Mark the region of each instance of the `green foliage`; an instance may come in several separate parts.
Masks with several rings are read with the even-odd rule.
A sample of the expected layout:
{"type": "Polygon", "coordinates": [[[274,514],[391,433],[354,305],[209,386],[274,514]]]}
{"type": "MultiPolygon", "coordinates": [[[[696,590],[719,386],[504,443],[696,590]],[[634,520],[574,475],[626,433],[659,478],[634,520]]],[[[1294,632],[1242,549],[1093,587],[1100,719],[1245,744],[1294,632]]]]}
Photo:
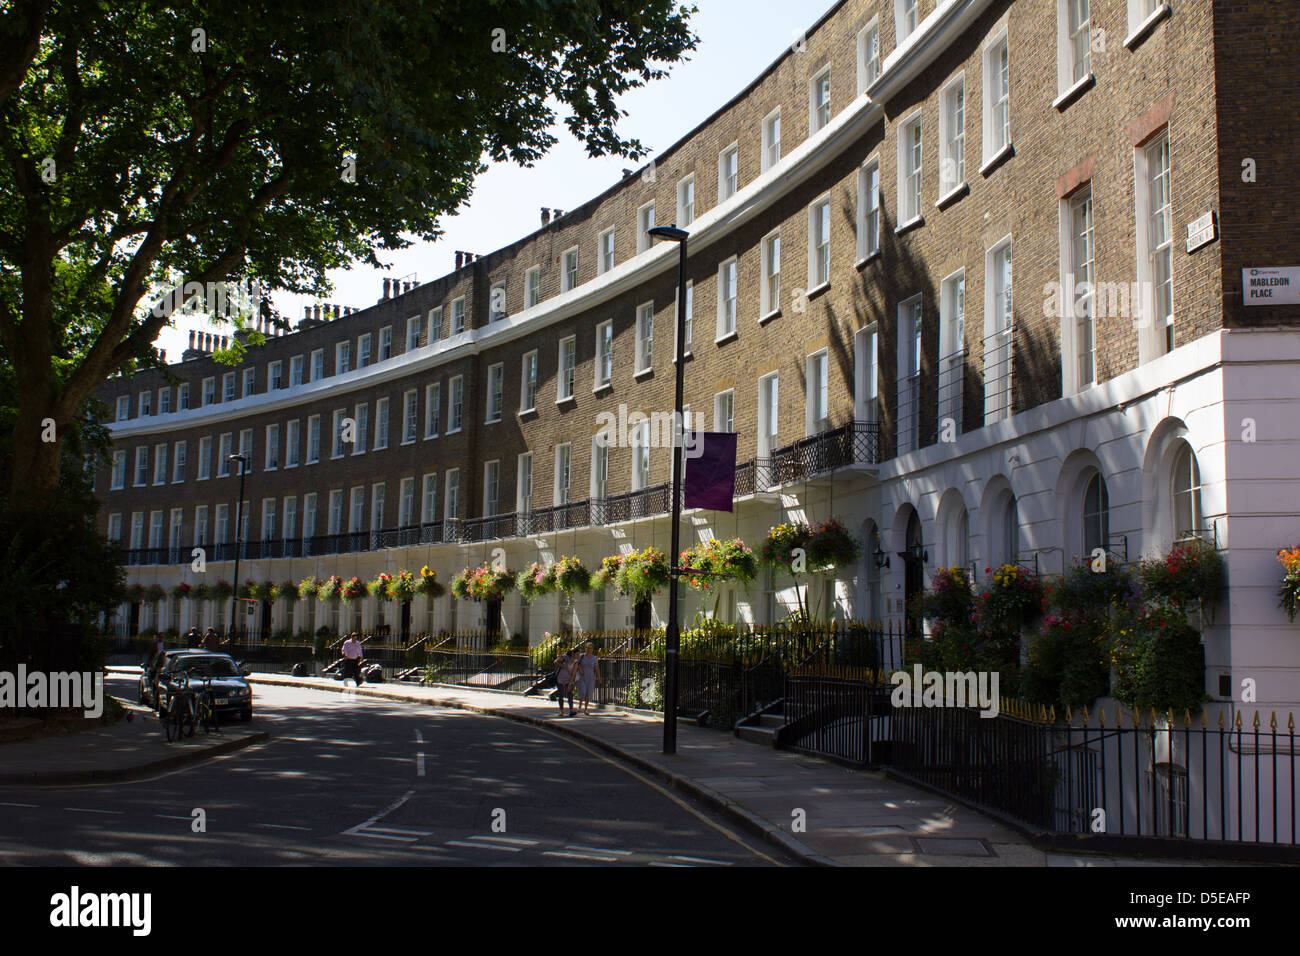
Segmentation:
{"type": "Polygon", "coordinates": [[[1199,712],[1206,697],[1204,686],[1204,655],[1198,632],[1189,625],[1181,612],[1169,607],[1151,606],[1129,626],[1119,631],[1113,641],[1111,658],[1117,673],[1113,696],[1135,711],[1179,714],[1199,712]]]}
{"type": "Polygon", "coordinates": [[[728,581],[738,581],[747,585],[756,577],[758,569],[758,561],[753,551],[739,538],[733,537],[723,541],[713,538],[696,544],[680,553],[678,568],[691,573],[685,579],[688,586],[697,591],[709,592],[719,585],[728,581]]]}
{"type": "Polygon", "coordinates": [[[555,584],[556,588],[571,596],[576,593],[584,593],[590,590],[591,584],[591,575],[579,558],[562,556],[553,566],[555,584]]]}
{"type": "Polygon", "coordinates": [[[648,547],[640,551],[633,551],[623,556],[615,578],[615,586],[620,593],[632,597],[635,604],[649,599],[662,588],[668,585],[670,578],[667,560],[663,552],[656,548],[648,547]]]}
{"type": "Polygon", "coordinates": [[[760,559],[764,564],[777,570],[793,573],[798,552],[802,551],[806,557],[807,546],[810,529],[806,523],[798,522],[791,524],[782,523],[770,529],[760,550],[760,559]]]}
{"type": "Polygon", "coordinates": [[[520,594],[525,601],[530,602],[554,590],[554,574],[548,574],[548,569],[539,562],[533,562],[530,566],[517,574],[516,586],[520,594]]]}
{"type": "Polygon", "coordinates": [[[1022,674],[1021,693],[1027,700],[1063,711],[1066,706],[1077,708],[1092,705],[1097,698],[1106,694],[1109,686],[1109,674],[1106,662],[1106,639],[1103,625],[1052,615],[1045,616],[1040,630],[1030,645],[1027,666],[1022,674]]]}
{"type": "Polygon", "coordinates": [[[806,546],[809,570],[818,571],[827,571],[853,564],[859,556],[860,546],[838,518],[832,517],[825,521],[809,527],[806,546]]]}
{"type": "MultiPolygon", "coordinates": [[[[5,83],[0,86],[4,163],[0,165],[0,347],[21,381],[17,441],[25,474],[50,488],[59,449],[41,447],[38,425],[47,412],[64,428],[94,389],[119,368],[130,371],[157,361],[153,343],[176,302],[141,310],[177,278],[204,283],[235,277],[256,280],[262,287],[324,296],[329,272],[361,261],[377,266],[381,252],[439,238],[441,220],[464,206],[487,161],[531,165],[558,141],[552,128],[559,119],[592,155],[644,156],[644,146],[619,132],[621,94],[659,78],[695,44],[685,8],[669,3],[535,3],[530,0],[495,0],[481,17],[448,0],[408,5],[365,0],[284,0],[272,10],[260,2],[181,0],[170,4],[51,3],[41,21],[5,10],[5,83]],[[25,22],[39,23],[37,43],[18,43],[17,32],[25,22]]],[[[264,337],[256,332],[238,336],[222,359],[235,360],[264,337]]]]}

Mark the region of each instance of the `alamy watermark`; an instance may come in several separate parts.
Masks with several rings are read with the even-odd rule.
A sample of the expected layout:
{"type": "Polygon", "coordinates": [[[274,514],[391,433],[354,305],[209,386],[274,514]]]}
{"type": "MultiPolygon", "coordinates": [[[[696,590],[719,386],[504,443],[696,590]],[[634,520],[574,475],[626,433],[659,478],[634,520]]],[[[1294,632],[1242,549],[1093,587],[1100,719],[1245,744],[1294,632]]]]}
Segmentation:
{"type": "MultiPolygon", "coordinates": [[[[603,411],[596,414],[597,432],[595,439],[599,447],[620,447],[669,448],[673,446],[679,420],[677,413],[669,411],[655,411],[648,414],[640,411],[629,411],[626,403],[620,403],[617,412],[603,411]]],[[[684,433],[681,443],[687,459],[699,458],[703,453],[703,433],[691,430],[684,433]]]]}
{"type": "Polygon", "coordinates": [[[954,672],[922,671],[921,664],[915,664],[911,673],[904,671],[893,672],[890,679],[895,686],[891,694],[891,704],[896,708],[919,706],[924,707],[978,707],[982,718],[996,717],[999,712],[999,672],[954,672]]]}
{"type": "Polygon", "coordinates": [[[0,671],[0,709],[81,709],[85,717],[93,719],[102,716],[104,701],[103,689],[104,675],[98,672],[58,672],[28,671],[25,664],[19,664],[16,672],[0,671]]]}

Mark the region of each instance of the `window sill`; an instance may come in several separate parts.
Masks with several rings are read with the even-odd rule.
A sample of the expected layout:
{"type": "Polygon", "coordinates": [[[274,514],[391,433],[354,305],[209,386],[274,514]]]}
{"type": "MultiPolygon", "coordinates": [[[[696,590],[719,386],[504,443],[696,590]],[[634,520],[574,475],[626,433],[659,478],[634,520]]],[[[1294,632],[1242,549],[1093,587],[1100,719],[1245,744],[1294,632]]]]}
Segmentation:
{"type": "Polygon", "coordinates": [[[766,324],[781,315],[781,310],[779,306],[758,318],[758,324],[761,326],[766,324]]]}
{"type": "Polygon", "coordinates": [[[453,429],[449,428],[445,435],[449,436],[460,433],[462,429],[458,427],[453,429]]]}
{"type": "Polygon", "coordinates": [[[1158,24],[1172,13],[1171,5],[1167,2],[1161,2],[1151,14],[1136,27],[1133,31],[1123,42],[1123,46],[1131,52],[1147,38],[1158,24]]]}
{"type": "Polygon", "coordinates": [[[536,413],[536,409],[535,405],[527,408],[522,408],[516,413],[520,417],[536,413]]]}
{"type": "Polygon", "coordinates": [[[611,388],[613,383],[610,381],[604,381],[606,382],[596,384],[592,389],[592,394],[595,395],[611,388]]]}
{"type": "Polygon", "coordinates": [[[653,375],[653,365],[635,372],[633,378],[639,380],[653,375]]]}
{"type": "Polygon", "coordinates": [[[298,463],[289,463],[284,466],[284,469],[287,470],[298,467],[298,463]]]}
{"type": "Polygon", "coordinates": [[[894,230],[896,236],[901,236],[914,229],[924,225],[925,221],[923,216],[918,216],[898,225],[894,230]]]}
{"type": "Polygon", "coordinates": [[[1089,72],[1060,94],[1052,103],[1053,108],[1062,112],[1084,93],[1095,85],[1096,80],[1094,74],[1089,72]]]}
{"type": "MultiPolygon", "coordinates": [[[[683,353],[683,357],[685,360],[689,360],[693,359],[693,351],[689,348],[683,353]]],[[[676,358],[673,358],[672,364],[676,365],[676,358]]]]}
{"type": "Polygon", "coordinates": [[[938,199],[935,204],[936,208],[942,210],[958,201],[969,193],[969,188],[967,183],[963,181],[954,187],[938,199]]]}
{"type": "Polygon", "coordinates": [[[558,398],[554,403],[558,406],[569,404],[576,404],[576,395],[570,395],[570,396],[558,398]]]}
{"type": "Polygon", "coordinates": [[[882,258],[882,252],[878,247],[875,251],[860,259],[855,264],[855,268],[860,270],[869,264],[882,258]]]}
{"type": "Polygon", "coordinates": [[[811,288],[805,293],[804,298],[810,300],[829,290],[831,286],[830,280],[828,280],[811,288]]]}
{"type": "Polygon", "coordinates": [[[738,331],[733,330],[719,337],[715,338],[715,345],[720,346],[738,338],[738,331]]]}
{"type": "Polygon", "coordinates": [[[1014,155],[1013,143],[1009,142],[1000,149],[981,166],[979,171],[982,176],[987,177],[1008,158],[1014,155]]]}
{"type": "Polygon", "coordinates": [[[409,439],[404,439],[400,444],[403,446],[415,444],[417,439],[411,438],[409,439]]]}

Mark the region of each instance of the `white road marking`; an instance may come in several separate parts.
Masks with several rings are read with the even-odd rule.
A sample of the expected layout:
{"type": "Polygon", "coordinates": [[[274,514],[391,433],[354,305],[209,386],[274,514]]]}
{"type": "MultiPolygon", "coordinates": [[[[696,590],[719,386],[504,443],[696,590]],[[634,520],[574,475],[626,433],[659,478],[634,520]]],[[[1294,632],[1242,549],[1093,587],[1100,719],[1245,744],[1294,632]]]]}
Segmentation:
{"type": "Polygon", "coordinates": [[[416,729],[415,734],[415,738],[417,743],[422,744],[424,741],[421,731],[418,729],[416,729]]]}
{"type": "Polygon", "coordinates": [[[188,822],[192,822],[194,818],[188,815],[172,815],[154,814],[155,818],[187,821],[188,822]]]}
{"type": "Polygon", "coordinates": [[[23,803],[7,802],[0,802],[0,806],[20,807],[27,808],[36,808],[37,805],[23,803]]]}
{"type": "Polygon", "coordinates": [[[689,867],[689,864],[660,862],[658,861],[652,861],[647,865],[651,867],[662,867],[685,868],[689,867]]]}
{"type": "Polygon", "coordinates": [[[569,845],[565,848],[573,851],[597,853],[607,853],[619,855],[631,855],[633,851],[604,848],[598,848],[575,845],[569,845]]]}
{"type": "Polygon", "coordinates": [[[406,836],[430,836],[433,834],[429,831],[420,831],[396,828],[378,827],[370,827],[366,832],[377,832],[388,833],[406,836]]]}
{"type": "Polygon", "coordinates": [[[63,808],[68,812],[76,812],[93,813],[111,815],[124,815],[125,811],[82,808],[63,808]]]}
{"type": "Polygon", "coordinates": [[[414,837],[398,836],[372,832],[364,830],[347,834],[348,835],[401,842],[415,842],[418,838],[414,837]]]}
{"type": "Polygon", "coordinates": [[[670,855],[669,859],[708,864],[728,866],[733,864],[728,861],[721,861],[704,858],[699,858],[682,855],[670,855]]]}
{"type": "Polygon", "coordinates": [[[478,842],[453,841],[446,841],[446,846],[451,846],[470,847],[482,849],[489,849],[508,852],[521,852],[522,847],[517,847],[478,842]]]}
{"type": "Polygon", "coordinates": [[[618,857],[603,856],[592,854],[576,853],[561,851],[544,851],[543,855],[592,861],[605,862],[618,862],[618,857]]]}
{"type": "Polygon", "coordinates": [[[416,792],[413,790],[409,790],[400,798],[362,823],[348,830],[344,831],[344,835],[353,834],[364,829],[377,822],[389,813],[395,810],[404,804],[416,792]]]}
{"type": "Polygon", "coordinates": [[[418,752],[416,759],[416,771],[418,777],[425,777],[425,756],[423,752],[418,752]]]}
{"type": "Polygon", "coordinates": [[[264,828],[279,829],[301,831],[311,831],[310,827],[264,823],[257,823],[253,826],[264,828]]]}
{"type": "Polygon", "coordinates": [[[507,844],[512,844],[524,846],[537,846],[539,841],[519,838],[514,838],[491,836],[482,836],[476,835],[468,838],[472,840],[481,840],[492,841],[507,844]]]}

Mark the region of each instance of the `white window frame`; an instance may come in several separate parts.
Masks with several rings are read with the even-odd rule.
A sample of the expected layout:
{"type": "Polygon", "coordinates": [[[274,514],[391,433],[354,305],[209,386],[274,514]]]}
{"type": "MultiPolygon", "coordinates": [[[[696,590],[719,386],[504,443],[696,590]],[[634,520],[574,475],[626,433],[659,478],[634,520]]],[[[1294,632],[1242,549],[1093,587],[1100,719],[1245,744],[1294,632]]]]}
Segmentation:
{"type": "Polygon", "coordinates": [[[345,374],[351,370],[351,343],[349,339],[348,341],[336,343],[334,374],[336,375],[345,374]]]}
{"type": "Polygon", "coordinates": [[[570,335],[559,340],[557,358],[557,403],[575,399],[576,359],[576,336],[570,335]],[[569,363],[566,368],[566,361],[569,363]]]}
{"type": "Polygon", "coordinates": [[[483,483],[482,516],[487,518],[496,517],[499,512],[500,474],[500,459],[485,461],[483,467],[483,483]]]}
{"type": "Polygon", "coordinates": [[[806,396],[805,400],[806,412],[805,418],[806,436],[813,436],[829,428],[830,415],[829,396],[829,350],[824,348],[805,356],[806,396]]]}
{"type": "Polygon", "coordinates": [[[167,471],[169,448],[168,443],[164,442],[155,445],[154,449],[153,470],[153,486],[166,484],[168,479],[168,471],[167,471]]]}
{"type": "Polygon", "coordinates": [[[694,221],[696,201],[695,190],[695,177],[693,173],[679,180],[676,187],[676,225],[681,228],[686,228],[694,221]],[[689,190],[689,201],[686,199],[689,190]]]}
{"type": "Polygon", "coordinates": [[[429,310],[427,319],[428,325],[428,329],[426,337],[426,345],[433,345],[440,341],[443,336],[443,324],[444,310],[443,306],[436,306],[429,310]]]}
{"type": "Polygon", "coordinates": [[[778,447],[780,387],[778,370],[760,377],[758,385],[756,450],[758,458],[770,458],[772,452],[778,447]]]}
{"type": "Polygon", "coordinates": [[[727,389],[714,394],[714,432],[735,432],[735,394],[734,389],[727,389]]]}
{"type": "Polygon", "coordinates": [[[485,423],[489,424],[501,421],[503,413],[504,395],[504,363],[494,363],[487,368],[486,411],[485,423]]]}
{"type": "Polygon", "coordinates": [[[351,487],[349,497],[347,534],[356,534],[364,532],[366,512],[365,506],[366,492],[364,484],[351,487]]]}
{"type": "Polygon", "coordinates": [[[207,480],[212,476],[211,463],[213,440],[211,436],[202,436],[199,440],[199,457],[196,480],[207,480]]]}
{"type": "Polygon", "coordinates": [[[598,233],[597,242],[597,274],[603,274],[613,269],[616,264],[616,250],[615,246],[616,236],[615,227],[610,227],[598,233]]]}
{"type": "Polygon", "coordinates": [[[1007,27],[1004,23],[984,46],[982,59],[983,65],[983,101],[982,116],[983,138],[983,157],[982,174],[1012,148],[1009,62],[1009,40],[1007,27]],[[1005,79],[1002,74],[1001,59],[1003,50],[1006,50],[1007,68],[1005,79]],[[1004,109],[998,109],[1004,103],[1004,109]]]}
{"type": "Polygon", "coordinates": [[[124,421],[130,418],[130,395],[122,395],[117,398],[116,415],[116,421],[124,421]]]}
{"type": "Polygon", "coordinates": [[[417,441],[419,436],[419,393],[418,389],[406,389],[403,394],[403,433],[401,445],[411,444],[417,441]]]}
{"type": "Polygon", "coordinates": [[[779,227],[763,237],[760,243],[760,298],[759,321],[764,321],[775,316],[780,312],[781,290],[781,231],[779,227]]]}
{"type": "Polygon", "coordinates": [[[1134,148],[1135,218],[1135,243],[1137,258],[1137,280],[1142,299],[1138,324],[1139,363],[1145,363],[1167,352],[1175,318],[1172,276],[1174,264],[1171,176],[1172,164],[1169,131],[1166,127],[1134,148]],[[1165,201],[1163,205],[1166,233],[1164,242],[1153,248],[1152,223],[1151,159],[1153,153],[1162,147],[1168,164],[1165,168],[1165,201]],[[1154,264],[1157,252],[1168,259],[1170,298],[1168,316],[1164,319],[1157,316],[1156,305],[1157,288],[1154,264]]]}
{"type": "Polygon", "coordinates": [[[524,302],[525,309],[533,308],[541,302],[541,266],[534,266],[525,271],[525,282],[524,287],[525,291],[524,302]]]}
{"type": "Polygon", "coordinates": [[[561,293],[570,291],[579,284],[579,247],[574,246],[561,253],[561,293]]]}
{"type": "Polygon", "coordinates": [[[277,470],[280,466],[280,426],[278,422],[268,424],[264,430],[264,470],[277,470]]]}
{"type": "Polygon", "coordinates": [[[733,142],[718,153],[718,203],[726,202],[740,190],[740,178],[738,142],[733,142]],[[728,170],[728,163],[732,168],[728,170]]]}
{"type": "Polygon", "coordinates": [[[924,138],[921,111],[917,110],[899,124],[897,141],[898,157],[898,216],[900,221],[895,231],[901,231],[915,224],[923,222],[923,196],[924,138]],[[919,139],[913,136],[913,130],[920,130],[919,139]]]}
{"type": "Polygon", "coordinates": [[[901,46],[908,38],[919,27],[920,21],[919,0],[894,0],[894,7],[896,31],[896,47],[901,46]]]}
{"type": "Polygon", "coordinates": [[[285,469],[297,467],[301,459],[301,442],[300,419],[294,419],[287,422],[285,434],[285,469]]]}
{"type": "Polygon", "coordinates": [[[609,385],[612,379],[613,359],[613,337],[612,320],[605,320],[596,325],[594,373],[594,390],[599,390],[609,385]]]}
{"type": "Polygon", "coordinates": [[[423,473],[421,488],[421,524],[426,525],[437,521],[438,505],[438,472],[423,473]]]}
{"type": "Polygon", "coordinates": [[[408,352],[414,351],[420,347],[420,343],[421,335],[424,330],[424,323],[419,315],[408,317],[406,324],[406,339],[405,350],[408,352]]]}
{"type": "Polygon", "coordinates": [[[236,377],[234,371],[223,373],[222,380],[222,384],[221,399],[222,403],[230,402],[236,400],[236,377]]]}
{"type": "Polygon", "coordinates": [[[830,247],[831,217],[830,194],[826,193],[814,200],[808,207],[808,239],[807,260],[808,264],[807,287],[810,293],[830,285],[830,247]]]}
{"type": "Polygon", "coordinates": [[[386,361],[392,357],[392,326],[385,326],[380,329],[375,361],[386,361]]]}
{"type": "Polygon", "coordinates": [[[321,431],[321,416],[317,414],[308,417],[306,464],[315,464],[319,462],[321,431]]]}
{"type": "Polygon", "coordinates": [[[1095,80],[1091,63],[1091,53],[1093,17],[1092,0],[1056,0],[1057,12],[1057,35],[1058,95],[1054,105],[1060,108],[1063,102],[1095,80]],[[1076,17],[1087,6],[1087,16],[1083,18],[1076,17]]]}
{"type": "Polygon", "coordinates": [[[358,336],[357,355],[357,360],[356,369],[362,369],[368,367],[372,364],[372,338],[371,333],[364,333],[358,336]]]}
{"type": "Polygon", "coordinates": [[[448,382],[447,435],[455,434],[461,431],[463,423],[464,381],[462,374],[451,377],[448,382]]]}
{"type": "Polygon", "coordinates": [[[488,303],[489,321],[494,322],[502,320],[508,317],[508,309],[506,300],[507,290],[507,283],[505,279],[491,284],[489,291],[489,299],[488,303]],[[495,310],[498,302],[501,306],[500,311],[495,310]]]}
{"type": "Polygon", "coordinates": [[[638,375],[653,371],[653,351],[654,307],[653,300],[639,305],[636,311],[635,372],[638,375]]]}
{"type": "Polygon", "coordinates": [[[881,198],[880,165],[879,156],[873,156],[858,169],[858,181],[857,253],[859,262],[864,262],[879,254],[880,248],[881,198]]]}
{"type": "Polygon", "coordinates": [[[940,286],[940,335],[938,389],[938,416],[941,431],[945,417],[952,420],[957,434],[961,434],[964,410],[965,318],[965,269],[959,269],[942,279],[940,286]]]}
{"type": "Polygon", "coordinates": [[[638,254],[645,252],[653,245],[654,239],[647,231],[655,226],[655,201],[651,200],[637,209],[637,242],[636,246],[638,254]]]}
{"type": "Polygon", "coordinates": [[[763,118],[761,135],[762,143],[760,162],[760,172],[765,173],[777,165],[781,158],[781,110],[779,106],[763,118]]]}
{"type": "Polygon", "coordinates": [[[324,364],[325,355],[324,348],[316,349],[311,352],[311,374],[310,381],[315,382],[324,378],[325,362],[324,364]]]}
{"type": "Polygon", "coordinates": [[[827,65],[811,77],[808,84],[809,128],[809,136],[815,135],[829,123],[832,117],[830,95],[830,66],[827,65]],[[823,87],[825,91],[823,96],[823,87]]]}
{"type": "Polygon", "coordinates": [[[535,349],[524,354],[521,364],[520,414],[534,411],[536,406],[536,399],[539,383],[539,351],[535,349]]]}
{"type": "Polygon", "coordinates": [[[344,444],[343,437],[347,412],[347,408],[335,408],[332,415],[332,431],[331,460],[341,459],[345,453],[343,449],[344,444]]]}
{"type": "Polygon", "coordinates": [[[533,476],[533,453],[529,451],[518,455],[517,464],[516,497],[516,512],[521,515],[526,515],[532,512],[533,476]]]}
{"type": "Polygon", "coordinates": [[[140,445],[135,448],[135,463],[133,487],[147,487],[149,478],[148,460],[149,450],[147,445],[140,445]]]}
{"type": "Polygon", "coordinates": [[[466,296],[460,296],[453,299],[451,303],[452,315],[452,320],[450,334],[455,335],[463,333],[466,329],[467,317],[466,296]]]}
{"type": "Polygon", "coordinates": [[[188,441],[180,440],[175,443],[173,454],[172,477],[172,483],[181,483],[185,481],[188,464],[188,441]]]}
{"type": "Polygon", "coordinates": [[[733,255],[720,263],[717,276],[717,296],[715,342],[721,343],[735,337],[738,333],[737,317],[738,311],[738,282],[739,276],[738,257],[733,255]]]}
{"type": "Polygon", "coordinates": [[[553,490],[553,503],[558,506],[568,504],[571,500],[572,442],[564,442],[555,445],[555,468],[553,490]]]}
{"type": "Polygon", "coordinates": [[[218,439],[218,448],[217,477],[228,477],[230,473],[230,456],[233,452],[233,433],[227,432],[220,435],[218,439]]]}
{"type": "Polygon", "coordinates": [[[920,371],[923,361],[923,343],[924,299],[920,293],[900,302],[897,313],[898,343],[897,370],[898,394],[897,403],[898,411],[897,452],[900,456],[914,451],[919,447],[920,399],[920,371]]]}
{"type": "Polygon", "coordinates": [[[1011,417],[1013,392],[1014,296],[1014,252],[1012,237],[1009,233],[988,250],[985,255],[984,299],[985,317],[983,360],[985,372],[984,379],[984,418],[986,426],[1011,417]],[[1002,256],[1010,248],[1012,255],[1012,277],[1010,295],[1000,286],[1003,267],[1002,256]],[[1004,320],[1008,309],[1004,300],[1010,300],[1011,325],[1006,328],[1004,320]]]}
{"type": "Polygon", "coordinates": [[[217,392],[216,391],[216,381],[215,376],[203,377],[202,384],[202,403],[200,407],[206,407],[216,403],[217,392]]]}
{"type": "Polygon", "coordinates": [[[184,382],[177,386],[177,404],[176,406],[178,411],[188,411],[190,407],[189,397],[190,393],[190,382],[184,382]]]}
{"type": "Polygon", "coordinates": [[[267,387],[268,391],[277,390],[283,387],[283,365],[282,360],[276,360],[268,363],[267,370],[267,387]]]}
{"type": "Polygon", "coordinates": [[[121,490],[125,487],[126,467],[126,452],[122,450],[113,451],[113,463],[111,477],[111,486],[110,490],[121,490]]]}
{"type": "Polygon", "coordinates": [[[606,436],[598,434],[593,436],[591,450],[591,467],[589,497],[593,500],[602,500],[608,497],[609,463],[609,456],[610,444],[606,436]]]}
{"type": "Polygon", "coordinates": [[[881,70],[880,39],[880,25],[879,16],[875,16],[857,35],[856,41],[857,59],[857,91],[860,96],[879,78],[881,70]]]}
{"type": "Polygon", "coordinates": [[[424,439],[438,438],[441,416],[441,381],[428,384],[425,389],[425,424],[424,439]]]}
{"type": "Polygon", "coordinates": [[[936,205],[941,205],[965,186],[965,130],[966,114],[965,79],[963,70],[942,89],[939,98],[939,125],[940,147],[939,176],[939,198],[936,205]],[[954,102],[958,93],[961,98],[959,111],[954,102]],[[954,122],[957,111],[961,114],[959,123],[954,122]]]}
{"type": "Polygon", "coordinates": [[[1063,395],[1074,394],[1096,384],[1096,353],[1095,222],[1092,211],[1092,189],[1089,181],[1059,202],[1059,242],[1060,294],[1059,298],[1062,386],[1063,395]],[[1077,211],[1086,203],[1086,233],[1083,245],[1089,260],[1080,269],[1079,252],[1075,230],[1077,211]]]}

